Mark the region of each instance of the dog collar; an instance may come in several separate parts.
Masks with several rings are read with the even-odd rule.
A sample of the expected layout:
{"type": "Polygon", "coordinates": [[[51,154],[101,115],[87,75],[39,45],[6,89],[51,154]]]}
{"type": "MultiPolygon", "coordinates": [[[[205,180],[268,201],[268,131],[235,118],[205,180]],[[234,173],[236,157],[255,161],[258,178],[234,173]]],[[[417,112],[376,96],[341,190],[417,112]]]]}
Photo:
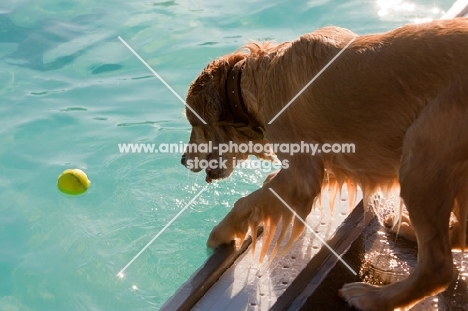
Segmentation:
{"type": "Polygon", "coordinates": [[[240,83],[241,81],[242,72],[245,66],[245,60],[241,60],[232,66],[228,71],[225,86],[226,97],[228,102],[228,106],[232,114],[232,123],[226,122],[219,122],[225,125],[230,125],[236,127],[236,129],[251,139],[265,139],[265,131],[262,125],[246,111],[247,109],[243,100],[240,83]]]}

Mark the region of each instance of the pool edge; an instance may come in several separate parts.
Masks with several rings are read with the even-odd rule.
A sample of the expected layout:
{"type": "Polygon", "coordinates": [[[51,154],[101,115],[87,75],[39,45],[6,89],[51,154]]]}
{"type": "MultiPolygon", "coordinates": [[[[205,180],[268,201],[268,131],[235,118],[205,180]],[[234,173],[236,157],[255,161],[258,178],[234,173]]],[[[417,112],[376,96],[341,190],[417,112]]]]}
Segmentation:
{"type": "MultiPolygon", "coordinates": [[[[175,311],[173,310],[183,311],[192,309],[195,305],[218,280],[225,271],[229,269],[239,256],[241,256],[248,248],[252,242],[251,236],[244,241],[244,242],[240,248],[236,250],[233,244],[228,245],[218,248],[192,275],[164,304],[160,310],[163,311],[175,311]]],[[[259,228],[258,236],[262,235],[263,229],[259,228]]]]}
{"type": "MultiPolygon", "coordinates": [[[[274,311],[285,310],[301,310],[307,300],[314,292],[335,266],[339,260],[328,248],[322,247],[318,253],[312,258],[291,284],[270,309],[274,311]]],[[[333,236],[326,243],[341,257],[346,254],[352,244],[362,233],[372,220],[376,218],[373,212],[364,210],[362,199],[336,230],[333,236]]]]}

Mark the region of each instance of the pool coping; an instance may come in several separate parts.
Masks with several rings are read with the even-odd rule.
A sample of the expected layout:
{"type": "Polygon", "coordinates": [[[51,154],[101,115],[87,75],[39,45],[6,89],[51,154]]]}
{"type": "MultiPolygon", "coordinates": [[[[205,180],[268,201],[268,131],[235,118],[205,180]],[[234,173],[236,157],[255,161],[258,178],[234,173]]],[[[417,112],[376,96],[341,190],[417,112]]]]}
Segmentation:
{"type": "MultiPolygon", "coordinates": [[[[326,278],[331,270],[337,265],[339,260],[327,247],[322,247],[317,254],[313,257],[285,291],[270,309],[274,311],[285,310],[301,310],[306,303],[308,299],[326,278]]],[[[376,217],[374,213],[370,210],[365,211],[362,199],[348,216],[336,230],[334,234],[326,243],[342,258],[347,252],[353,243],[376,217]]]]}
{"type": "MultiPolygon", "coordinates": [[[[176,310],[181,311],[191,310],[195,305],[218,280],[225,271],[229,269],[236,260],[240,256],[248,249],[252,242],[251,237],[248,237],[244,242],[240,248],[236,250],[233,243],[219,248],[205,261],[201,267],[197,269],[189,279],[178,289],[174,295],[167,300],[160,310],[172,311],[176,310]]],[[[261,236],[263,229],[259,228],[257,236],[261,236]]]]}
{"type": "MultiPolygon", "coordinates": [[[[218,280],[225,271],[229,269],[236,260],[240,256],[246,251],[252,242],[250,236],[243,244],[240,249],[236,251],[233,245],[226,246],[218,249],[207,260],[175,293],[160,309],[164,311],[183,311],[192,309],[198,302],[218,280]]],[[[328,248],[322,247],[317,254],[313,257],[271,308],[271,310],[283,310],[289,308],[289,310],[299,310],[309,297],[326,277],[331,270],[337,263],[339,259],[333,255],[328,248]]],[[[342,257],[348,250],[351,245],[360,235],[375,216],[371,211],[365,211],[362,199],[338,227],[333,235],[327,242],[327,243],[336,253],[342,257]]],[[[257,235],[261,235],[260,231],[257,235]]]]}

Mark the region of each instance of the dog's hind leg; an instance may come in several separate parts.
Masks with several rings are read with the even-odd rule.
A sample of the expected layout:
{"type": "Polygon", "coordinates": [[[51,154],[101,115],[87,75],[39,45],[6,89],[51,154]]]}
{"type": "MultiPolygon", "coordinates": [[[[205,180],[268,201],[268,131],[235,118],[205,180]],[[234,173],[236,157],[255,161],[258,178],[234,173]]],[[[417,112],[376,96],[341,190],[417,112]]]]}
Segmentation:
{"type": "Polygon", "coordinates": [[[362,310],[393,310],[394,308],[407,306],[417,302],[426,296],[433,295],[445,289],[453,278],[453,266],[449,230],[449,219],[457,195],[461,189],[466,189],[468,172],[468,108],[466,96],[462,96],[463,86],[449,90],[425,109],[409,129],[406,134],[403,149],[402,163],[399,176],[401,188],[401,195],[406,204],[411,222],[414,227],[418,244],[417,267],[407,278],[399,282],[382,287],[377,287],[362,283],[346,284],[341,291],[344,298],[352,305],[362,310]]]}
{"type": "Polygon", "coordinates": [[[466,188],[461,190],[455,201],[454,211],[453,211],[456,217],[456,221],[453,221],[450,228],[452,249],[458,249],[464,252],[466,247],[466,240],[468,232],[467,224],[468,212],[468,184],[466,188]]]}
{"type": "MultiPolygon", "coordinates": [[[[450,229],[451,250],[465,250],[467,240],[468,232],[467,220],[468,216],[468,188],[459,195],[455,201],[453,211],[453,215],[451,216],[449,225],[450,229]]],[[[411,223],[408,212],[404,211],[396,214],[391,214],[386,217],[384,224],[389,230],[397,235],[397,236],[402,237],[407,240],[416,242],[416,233],[414,228],[411,223]]]]}

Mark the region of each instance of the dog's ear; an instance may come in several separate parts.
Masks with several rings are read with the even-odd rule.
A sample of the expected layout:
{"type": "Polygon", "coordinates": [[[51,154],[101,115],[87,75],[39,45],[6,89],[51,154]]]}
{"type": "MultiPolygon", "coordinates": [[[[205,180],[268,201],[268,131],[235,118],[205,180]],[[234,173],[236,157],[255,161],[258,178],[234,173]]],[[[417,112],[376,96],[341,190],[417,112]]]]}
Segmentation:
{"type": "MultiPolygon", "coordinates": [[[[209,66],[202,71],[202,72],[190,86],[186,98],[186,102],[192,109],[196,111],[199,116],[209,124],[212,124],[218,121],[222,111],[222,102],[225,101],[225,95],[219,91],[220,76],[217,71],[209,66]]],[[[192,126],[197,125],[201,122],[197,118],[187,106],[186,111],[186,115],[192,126]]]]}
{"type": "MultiPolygon", "coordinates": [[[[232,66],[246,57],[245,53],[236,52],[217,59],[211,62],[202,72],[190,86],[187,95],[187,104],[191,107],[208,123],[214,124],[220,120],[228,110],[225,88],[226,77],[229,71],[232,66]]],[[[186,108],[186,113],[187,117],[192,124],[197,124],[196,118],[190,110],[186,108]]]]}

